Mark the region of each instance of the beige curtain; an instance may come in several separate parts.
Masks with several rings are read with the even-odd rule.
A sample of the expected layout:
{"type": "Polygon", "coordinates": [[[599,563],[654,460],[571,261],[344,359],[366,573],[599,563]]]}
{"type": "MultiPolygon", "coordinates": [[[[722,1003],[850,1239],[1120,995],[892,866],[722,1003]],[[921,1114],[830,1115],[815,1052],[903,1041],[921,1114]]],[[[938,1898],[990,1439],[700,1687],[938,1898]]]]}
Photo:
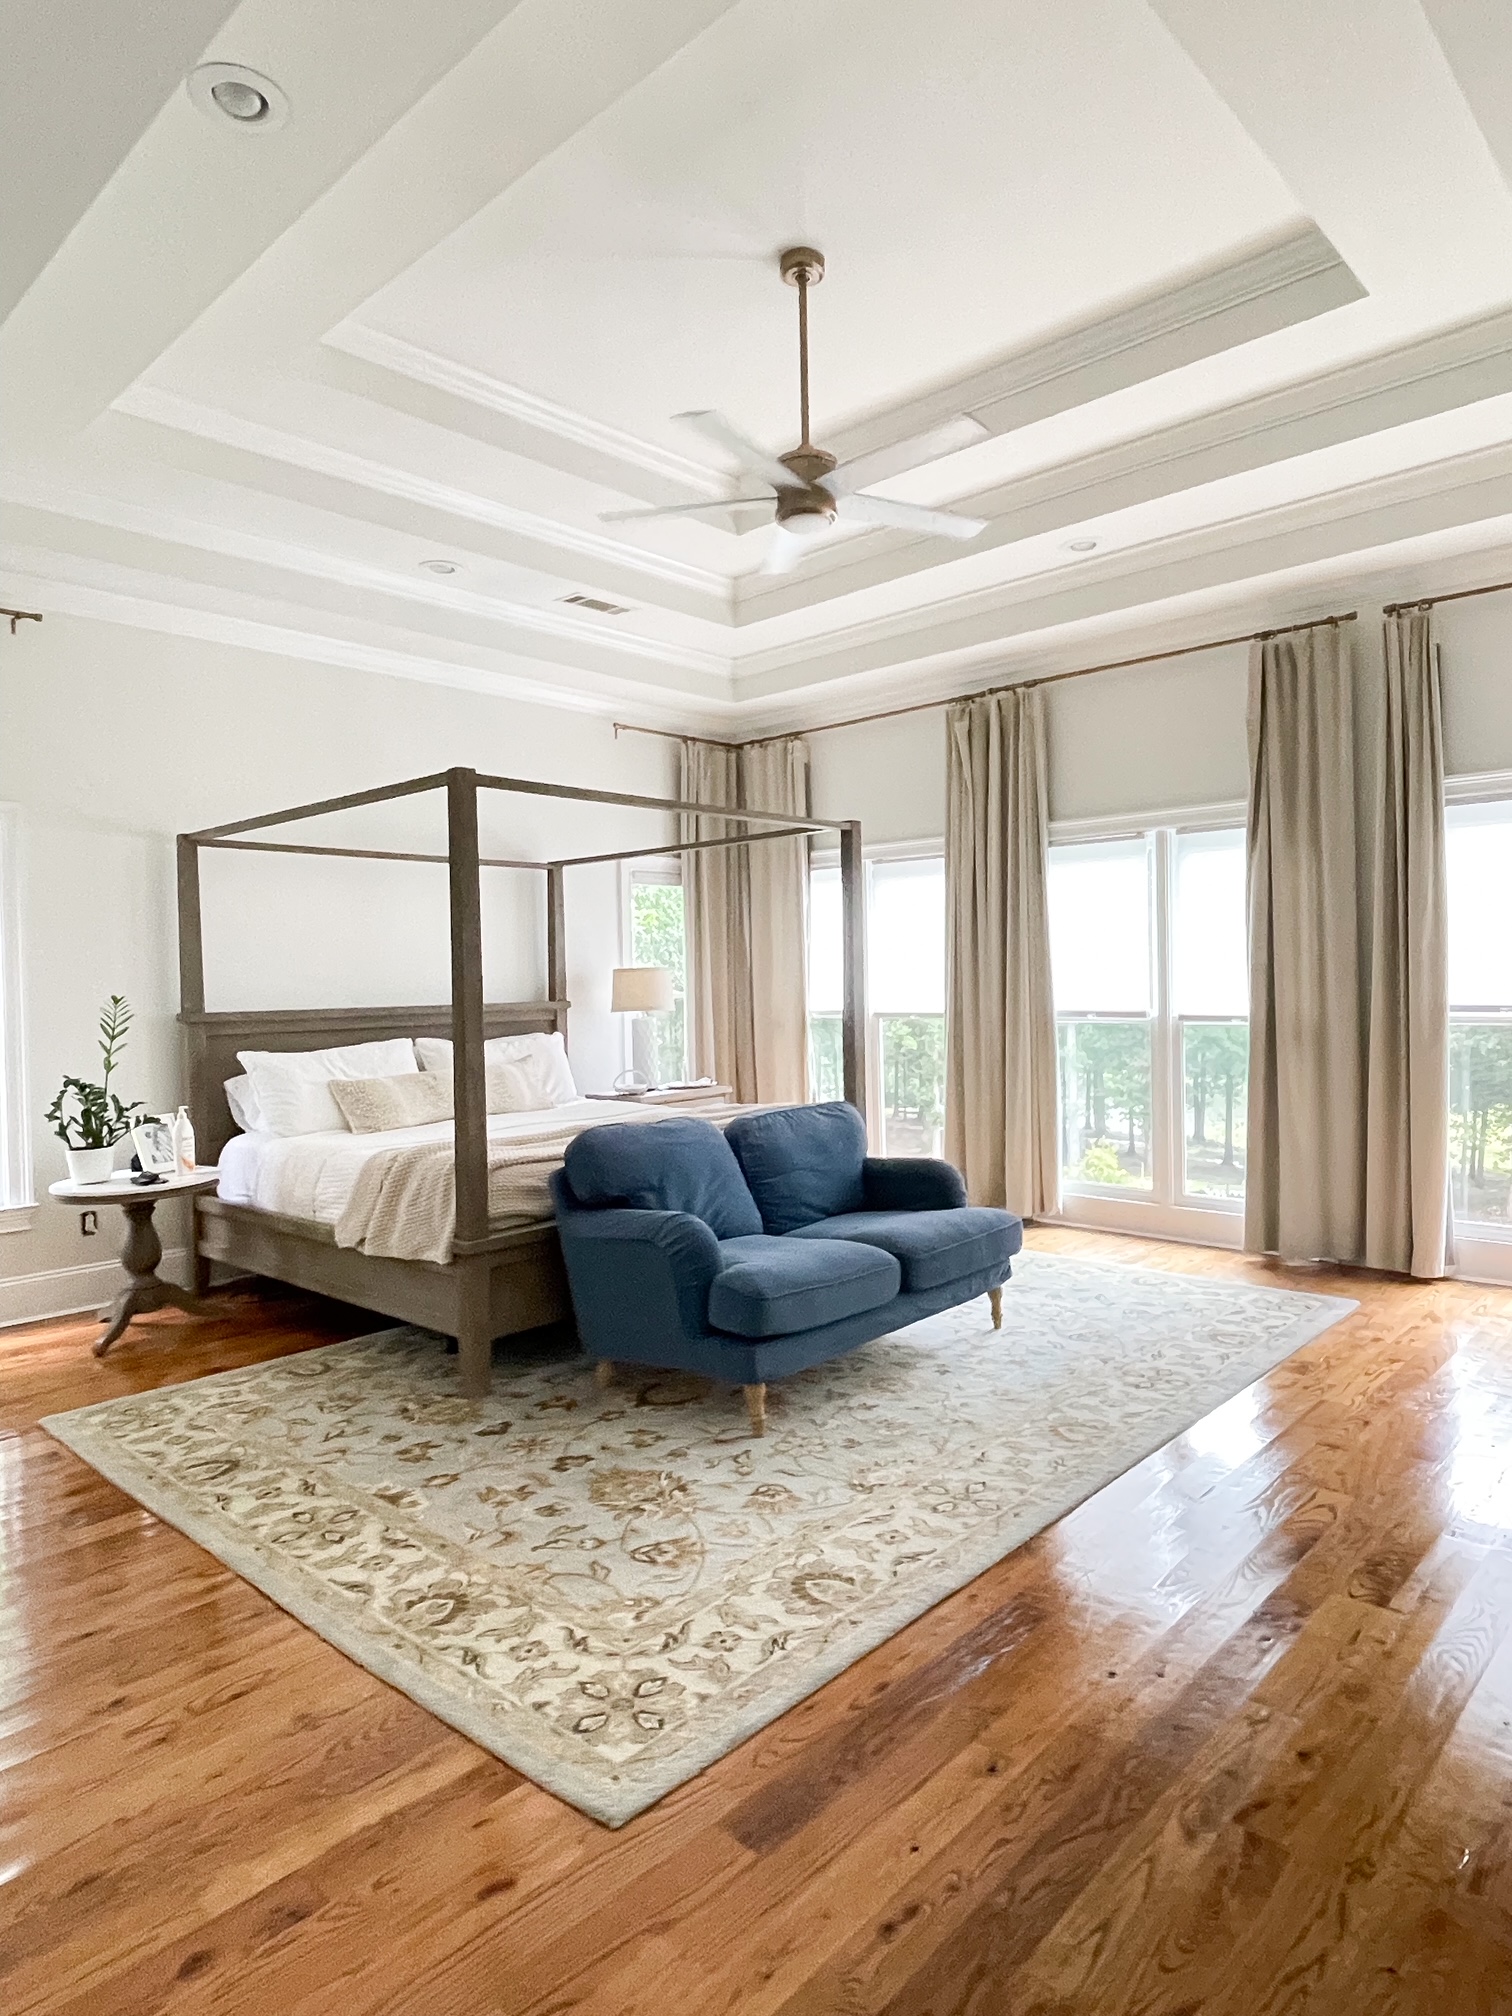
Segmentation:
{"type": "MultiPolygon", "coordinates": [[[[809,1097],[807,971],[808,841],[797,838],[765,841],[745,848],[753,1026],[754,1099],[798,1104],[809,1097]]],[[[742,804],[807,818],[810,810],[808,749],[802,738],[790,737],[750,745],[740,751],[742,804]]]]}
{"type": "Polygon", "coordinates": [[[1440,1276],[1453,1257],[1449,1189],[1449,1048],[1444,780],[1439,658],[1426,609],[1389,616],[1385,625],[1384,745],[1375,858],[1366,1120],[1366,1264],[1427,1277],[1440,1276]]]}
{"type": "Polygon", "coordinates": [[[1341,625],[1322,625],[1286,636],[1256,640],[1251,649],[1249,712],[1250,796],[1248,825],[1251,1019],[1245,1226],[1246,1248],[1294,1259],[1363,1260],[1365,1249],[1365,1132],[1368,1019],[1360,892],[1362,878],[1356,806],[1356,744],[1349,632],[1341,625]]]}
{"type": "Polygon", "coordinates": [[[1047,891],[1048,813],[1047,756],[1043,696],[1037,688],[1017,687],[947,709],[947,1055],[946,1154],[963,1172],[971,1198],[1033,1216],[1055,1211],[1059,1201],[1056,1038],[1050,962],[1047,891]]]}
{"type": "MultiPolygon", "coordinates": [[[[691,1067],[731,1085],[737,1100],[799,1103],[808,1097],[806,959],[807,933],[807,846],[802,839],[761,842],[750,847],[705,849],[682,855],[688,951],[688,1028],[691,1067]]],[[[690,739],[682,743],[681,796],[695,803],[809,816],[808,752],[803,738],[789,737],[737,749],[690,739]]],[[[743,830],[728,820],[682,815],[682,840],[719,837],[743,830]]]]}
{"type": "Polygon", "coordinates": [[[1347,630],[1327,622],[1286,637],[1265,637],[1250,644],[1250,1124],[1244,1183],[1244,1243],[1251,1252],[1273,1252],[1289,1260],[1362,1260],[1365,1255],[1365,1057],[1367,1053],[1367,992],[1361,947],[1359,834],[1355,809],[1355,690],[1347,630]]]}
{"type": "Polygon", "coordinates": [[[1384,680],[1356,693],[1348,627],[1323,624],[1289,636],[1257,640],[1251,652],[1249,860],[1251,1028],[1245,1246],[1293,1260],[1326,1259],[1429,1276],[1441,1275],[1449,1259],[1447,919],[1440,680],[1425,614],[1417,612],[1387,622],[1384,680]]]}

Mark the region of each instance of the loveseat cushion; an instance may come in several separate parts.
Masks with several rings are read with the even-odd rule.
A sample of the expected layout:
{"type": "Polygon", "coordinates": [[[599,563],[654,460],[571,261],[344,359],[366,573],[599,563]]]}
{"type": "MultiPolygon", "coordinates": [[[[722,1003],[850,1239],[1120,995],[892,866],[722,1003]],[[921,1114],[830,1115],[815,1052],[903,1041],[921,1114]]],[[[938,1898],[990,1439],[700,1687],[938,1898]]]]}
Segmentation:
{"type": "Polygon", "coordinates": [[[761,1216],[721,1130],[706,1120],[675,1116],[657,1122],[608,1124],[587,1128],[568,1144],[563,1165],[573,1197],[583,1206],[683,1212],[703,1220],[719,1240],[763,1232],[761,1216]]]}
{"type": "Polygon", "coordinates": [[[865,1203],[863,1171],[867,1149],[865,1125],[858,1110],[844,1101],[774,1109],[739,1117],[726,1129],[726,1138],[739,1163],[767,1233],[780,1235],[833,1215],[861,1210],[865,1203]]]}
{"type": "Polygon", "coordinates": [[[836,1240],[860,1241],[894,1256],[900,1265],[905,1293],[941,1287],[978,1271],[1001,1269],[1006,1280],[1012,1258],[1022,1246],[1022,1222],[1010,1213],[996,1208],[968,1206],[949,1209],[897,1212],[853,1212],[832,1216],[800,1228],[790,1235],[794,1244],[836,1240]]]}
{"type": "Polygon", "coordinates": [[[892,1300],[899,1292],[900,1272],[898,1261],[878,1247],[848,1240],[793,1240],[772,1236],[735,1238],[721,1243],[725,1263],[709,1290],[708,1319],[712,1328],[743,1338],[789,1336],[878,1308],[892,1300]]]}

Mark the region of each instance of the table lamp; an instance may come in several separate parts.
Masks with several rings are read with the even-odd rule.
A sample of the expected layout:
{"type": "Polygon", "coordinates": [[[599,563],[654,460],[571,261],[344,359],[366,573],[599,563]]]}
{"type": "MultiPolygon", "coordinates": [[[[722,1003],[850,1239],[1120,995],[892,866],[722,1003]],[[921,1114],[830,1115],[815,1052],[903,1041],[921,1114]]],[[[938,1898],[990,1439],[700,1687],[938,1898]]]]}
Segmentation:
{"type": "MultiPolygon", "coordinates": [[[[641,1018],[652,1014],[669,1013],[675,1008],[674,978],[670,969],[653,966],[634,966],[612,969],[611,1011],[641,1018]]],[[[636,1025],[632,1023],[631,1042],[632,1056],[637,1061],[615,1079],[615,1090],[652,1090],[654,1086],[651,1075],[640,1070],[642,1045],[636,1025]]]]}

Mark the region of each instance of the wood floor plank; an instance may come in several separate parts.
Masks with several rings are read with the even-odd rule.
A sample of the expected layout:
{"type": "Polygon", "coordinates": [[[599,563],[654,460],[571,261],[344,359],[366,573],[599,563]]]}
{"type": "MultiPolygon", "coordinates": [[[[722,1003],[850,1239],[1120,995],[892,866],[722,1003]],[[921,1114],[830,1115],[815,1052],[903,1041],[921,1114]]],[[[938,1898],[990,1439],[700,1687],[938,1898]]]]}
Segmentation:
{"type": "Polygon", "coordinates": [[[0,1333],[0,2007],[27,2016],[877,2016],[1502,2016],[1512,2009],[1512,1293],[1279,1267],[1227,1254],[1039,1227],[1031,1245],[1181,1273],[1356,1296],[1360,1310],[617,1834],[566,1808],[361,1671],[36,1429],[41,1415],[360,1334],[374,1319],[283,1291],[237,1288],[213,1321],[164,1316],[95,1362],[87,1322],[0,1333]]]}

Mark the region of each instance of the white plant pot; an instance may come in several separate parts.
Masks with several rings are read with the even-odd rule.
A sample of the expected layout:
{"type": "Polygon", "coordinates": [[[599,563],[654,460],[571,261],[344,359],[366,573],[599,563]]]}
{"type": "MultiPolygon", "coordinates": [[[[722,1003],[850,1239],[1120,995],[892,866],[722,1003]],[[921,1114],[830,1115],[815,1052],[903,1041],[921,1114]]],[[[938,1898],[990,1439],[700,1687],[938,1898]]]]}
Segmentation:
{"type": "Polygon", "coordinates": [[[70,1182],[81,1185],[104,1183],[109,1180],[114,1171],[115,1151],[114,1147],[80,1149],[69,1147],[65,1150],[70,1182]]]}

